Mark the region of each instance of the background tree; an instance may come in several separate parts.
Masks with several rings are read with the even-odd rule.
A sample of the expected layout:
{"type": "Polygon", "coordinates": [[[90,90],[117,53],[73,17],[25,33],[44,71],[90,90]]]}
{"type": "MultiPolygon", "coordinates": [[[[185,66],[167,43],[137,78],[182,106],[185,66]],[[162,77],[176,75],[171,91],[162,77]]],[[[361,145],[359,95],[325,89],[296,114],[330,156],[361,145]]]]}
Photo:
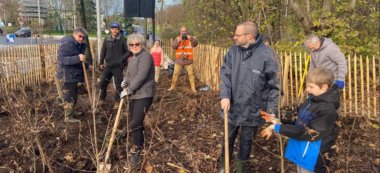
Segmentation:
{"type": "Polygon", "coordinates": [[[0,3],[0,10],[1,8],[0,15],[3,20],[4,20],[4,24],[11,23],[15,26],[15,25],[19,25],[18,24],[17,20],[19,16],[19,12],[18,11],[19,7],[18,0],[1,0],[0,3]]]}

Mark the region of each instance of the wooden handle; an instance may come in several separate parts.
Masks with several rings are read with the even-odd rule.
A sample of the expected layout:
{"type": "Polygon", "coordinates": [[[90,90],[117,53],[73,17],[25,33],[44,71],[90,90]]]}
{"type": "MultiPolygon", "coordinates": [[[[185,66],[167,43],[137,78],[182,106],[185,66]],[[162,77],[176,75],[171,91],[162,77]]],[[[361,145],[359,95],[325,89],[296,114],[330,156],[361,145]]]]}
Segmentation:
{"type": "Polygon", "coordinates": [[[224,153],[225,157],[225,172],[228,173],[230,172],[229,165],[229,140],[228,123],[228,111],[226,110],[224,110],[224,123],[225,129],[224,127],[225,133],[224,131],[225,137],[225,155],[224,153]]]}
{"type": "Polygon", "coordinates": [[[93,104],[90,92],[90,88],[88,78],[86,69],[85,64],[86,63],[82,61],[82,66],[84,74],[85,80],[87,91],[89,98],[90,103],[91,105],[93,104]]]}
{"type": "Polygon", "coordinates": [[[124,102],[124,101],[123,97],[120,101],[119,106],[115,120],[114,126],[113,126],[110,139],[107,149],[104,162],[106,165],[107,163],[108,162],[112,147],[113,143],[115,139],[115,135],[120,119],[120,115],[122,111],[120,110],[122,110],[122,106],[124,102]]]}

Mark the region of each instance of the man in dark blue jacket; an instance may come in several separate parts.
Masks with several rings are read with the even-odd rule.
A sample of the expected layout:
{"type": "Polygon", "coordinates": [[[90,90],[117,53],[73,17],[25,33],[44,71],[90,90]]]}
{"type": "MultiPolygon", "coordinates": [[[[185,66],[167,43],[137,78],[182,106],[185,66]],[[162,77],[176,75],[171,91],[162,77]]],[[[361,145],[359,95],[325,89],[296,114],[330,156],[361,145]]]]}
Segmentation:
{"type": "MultiPolygon", "coordinates": [[[[85,38],[87,35],[87,31],[83,28],[78,28],[74,30],[72,35],[64,37],[61,41],[61,44],[58,51],[58,64],[56,77],[60,82],[63,86],[62,86],[64,97],[64,103],[63,105],[65,117],[64,121],[70,123],[80,122],[79,120],[72,117],[73,107],[77,100],[78,90],[78,83],[84,83],[84,72],[82,66],[82,62],[86,62],[85,50],[86,50],[87,46],[85,42],[85,38]]],[[[86,63],[86,68],[89,65],[86,63]]]]}
{"type": "Polygon", "coordinates": [[[127,47],[126,40],[120,32],[120,25],[117,23],[112,23],[110,26],[111,34],[107,36],[104,40],[100,56],[100,67],[103,71],[100,84],[100,105],[104,102],[107,92],[107,87],[113,75],[116,89],[115,96],[114,95],[115,103],[115,109],[120,105],[118,103],[120,99],[120,93],[122,90],[121,86],[122,78],[122,73],[123,69],[127,64],[127,59],[131,54],[127,47]]]}
{"type": "MultiPolygon", "coordinates": [[[[230,159],[232,154],[235,140],[238,134],[238,129],[241,128],[240,143],[237,164],[237,172],[245,172],[245,166],[246,162],[249,158],[251,150],[252,138],[256,133],[259,125],[264,122],[259,114],[260,110],[264,110],[268,112],[275,113],[277,109],[279,90],[276,76],[277,70],[273,55],[269,51],[262,42],[262,37],[258,32],[258,28],[255,23],[248,21],[238,25],[236,29],[234,39],[236,44],[230,47],[224,58],[224,62],[221,68],[220,75],[221,82],[220,85],[220,91],[221,107],[224,111],[228,111],[229,145],[229,151],[230,159]]],[[[224,150],[222,154],[221,164],[219,172],[224,172],[224,150]]]]}

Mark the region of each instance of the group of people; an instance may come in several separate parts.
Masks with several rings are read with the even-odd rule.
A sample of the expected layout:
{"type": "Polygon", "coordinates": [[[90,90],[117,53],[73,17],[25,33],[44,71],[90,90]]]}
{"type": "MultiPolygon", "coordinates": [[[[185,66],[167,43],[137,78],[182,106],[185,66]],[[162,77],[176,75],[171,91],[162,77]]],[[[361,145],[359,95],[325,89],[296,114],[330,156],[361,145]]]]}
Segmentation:
{"type": "MultiPolygon", "coordinates": [[[[306,89],[309,98],[298,108],[298,118],[294,121],[278,115],[278,100],[281,93],[278,80],[280,65],[276,59],[276,54],[265,42],[263,35],[259,33],[258,26],[253,22],[247,21],[237,25],[234,37],[235,44],[230,47],[224,58],[223,64],[220,70],[220,94],[221,116],[224,112],[228,113],[229,158],[231,159],[236,138],[240,134],[239,149],[236,164],[236,172],[246,172],[246,165],[251,153],[252,139],[256,134],[260,126],[265,123],[260,114],[261,110],[270,113],[271,120],[267,121],[270,125],[262,132],[262,136],[270,136],[273,132],[289,137],[285,157],[296,164],[298,173],[321,172],[326,172],[329,164],[329,159],[334,153],[333,146],[337,138],[339,128],[336,123],[338,119],[337,109],[339,108],[339,89],[344,88],[344,79],[347,72],[347,62],[338,47],[328,38],[311,35],[305,41],[306,47],[311,50],[311,58],[309,72],[306,79],[306,89]]],[[[126,40],[120,33],[120,27],[119,23],[112,23],[111,32],[104,40],[101,52],[100,67],[103,71],[100,84],[100,101],[104,102],[108,85],[113,76],[116,89],[114,99],[117,104],[121,97],[129,100],[129,114],[132,120],[132,136],[135,147],[132,153],[132,164],[137,165],[141,160],[141,156],[144,146],[144,128],[143,124],[145,116],[152,104],[159,76],[160,67],[163,62],[163,51],[160,45],[160,41],[156,40],[150,51],[146,50],[144,36],[137,33],[130,34],[126,40]]],[[[82,28],[77,28],[73,34],[62,39],[58,54],[58,62],[57,77],[64,91],[64,98],[65,122],[75,122],[79,121],[73,118],[73,108],[77,99],[77,84],[83,81],[83,75],[82,62],[88,69],[93,67],[86,62],[84,37],[87,37],[87,32],[82,28]]],[[[182,68],[186,69],[189,76],[191,92],[196,93],[195,80],[193,65],[193,48],[197,46],[198,42],[194,36],[189,35],[187,27],[182,26],[180,30],[180,35],[173,40],[172,46],[176,51],[174,72],[169,92],[175,89],[177,80],[182,68]]],[[[219,169],[221,173],[225,171],[225,154],[224,149],[221,154],[219,169]]]]}

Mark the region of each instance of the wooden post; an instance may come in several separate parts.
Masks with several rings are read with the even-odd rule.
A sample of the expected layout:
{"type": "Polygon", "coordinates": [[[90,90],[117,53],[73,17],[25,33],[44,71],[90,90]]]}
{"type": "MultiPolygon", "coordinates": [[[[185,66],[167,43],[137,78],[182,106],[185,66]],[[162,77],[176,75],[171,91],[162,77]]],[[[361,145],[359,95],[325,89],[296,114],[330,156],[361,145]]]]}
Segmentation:
{"type": "Polygon", "coordinates": [[[364,77],[363,61],[363,58],[360,54],[360,75],[361,81],[360,79],[361,85],[360,84],[361,90],[361,105],[360,110],[361,108],[360,112],[361,116],[364,116],[365,112],[364,114],[365,110],[364,109],[365,105],[364,90],[364,84],[365,86],[364,77]]]}
{"type": "Polygon", "coordinates": [[[351,73],[352,75],[351,63],[352,65],[351,59],[351,55],[348,56],[348,62],[347,60],[348,66],[348,101],[349,101],[348,105],[348,109],[349,113],[352,113],[352,105],[353,107],[352,100],[353,102],[352,97],[352,80],[351,73]]]}
{"type": "Polygon", "coordinates": [[[366,96],[367,100],[366,107],[367,112],[367,116],[370,117],[371,110],[369,109],[371,109],[370,104],[371,106],[370,101],[370,76],[369,72],[370,74],[369,65],[369,58],[370,57],[366,56],[366,80],[367,78],[366,82],[367,80],[366,87],[367,91],[366,96]]]}
{"type": "Polygon", "coordinates": [[[357,91],[358,93],[357,88],[358,90],[357,83],[357,57],[355,53],[354,58],[354,97],[355,101],[354,99],[355,109],[355,114],[359,113],[358,112],[358,100],[357,91]]]}
{"type": "Polygon", "coordinates": [[[294,98],[293,89],[294,89],[293,86],[293,65],[292,61],[293,59],[292,52],[290,52],[290,62],[289,66],[290,65],[289,69],[290,73],[290,100],[291,100],[290,102],[293,107],[294,103],[293,96],[294,98]]]}
{"type": "MultiPolygon", "coordinates": [[[[373,92],[371,93],[375,93],[373,95],[373,103],[374,113],[373,117],[377,117],[377,97],[376,95],[378,94],[376,88],[377,83],[376,78],[377,80],[376,75],[376,63],[375,56],[373,56],[372,61],[372,74],[373,88],[373,92]]],[[[380,70],[380,65],[379,67],[379,72],[380,70]]],[[[380,60],[379,61],[380,63],[380,60]]]]}

